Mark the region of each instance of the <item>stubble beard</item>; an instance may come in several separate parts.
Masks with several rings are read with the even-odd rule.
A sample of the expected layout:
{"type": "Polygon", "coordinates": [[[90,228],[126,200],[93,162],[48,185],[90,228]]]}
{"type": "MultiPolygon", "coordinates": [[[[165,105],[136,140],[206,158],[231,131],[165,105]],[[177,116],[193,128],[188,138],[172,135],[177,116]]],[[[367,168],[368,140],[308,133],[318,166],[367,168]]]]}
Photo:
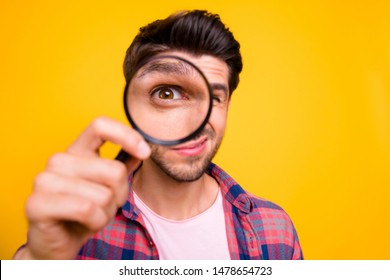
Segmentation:
{"type": "Polygon", "coordinates": [[[164,148],[160,146],[156,145],[152,145],[152,152],[150,157],[153,162],[167,175],[173,179],[178,182],[192,182],[198,180],[204,174],[208,167],[211,161],[214,157],[217,152],[222,141],[222,138],[218,139],[213,131],[209,130],[205,130],[197,138],[207,134],[207,141],[214,142],[213,146],[210,151],[205,155],[196,156],[185,158],[185,162],[177,164],[171,161],[164,156],[164,148]]]}

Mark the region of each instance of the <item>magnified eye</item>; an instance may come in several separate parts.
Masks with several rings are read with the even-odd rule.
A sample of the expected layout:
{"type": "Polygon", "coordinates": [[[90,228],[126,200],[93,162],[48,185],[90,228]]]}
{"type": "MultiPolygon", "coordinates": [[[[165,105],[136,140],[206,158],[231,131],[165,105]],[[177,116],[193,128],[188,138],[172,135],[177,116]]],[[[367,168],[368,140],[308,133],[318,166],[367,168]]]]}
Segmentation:
{"type": "Polygon", "coordinates": [[[151,96],[154,98],[157,98],[163,100],[172,100],[183,99],[183,97],[180,91],[179,90],[172,87],[164,86],[165,87],[161,87],[153,91],[151,96]]]}
{"type": "Polygon", "coordinates": [[[168,88],[163,88],[158,91],[158,94],[159,98],[164,99],[174,99],[175,97],[175,93],[172,89],[168,88]]]}

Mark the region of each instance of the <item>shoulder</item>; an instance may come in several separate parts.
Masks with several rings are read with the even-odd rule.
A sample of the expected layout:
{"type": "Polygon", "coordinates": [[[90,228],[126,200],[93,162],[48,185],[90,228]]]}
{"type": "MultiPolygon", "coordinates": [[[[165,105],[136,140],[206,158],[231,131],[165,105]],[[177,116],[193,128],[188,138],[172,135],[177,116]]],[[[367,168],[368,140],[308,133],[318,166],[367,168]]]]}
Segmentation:
{"type": "Polygon", "coordinates": [[[284,259],[288,258],[297,259],[303,258],[297,234],[295,228],[291,219],[284,209],[278,205],[268,200],[256,196],[243,189],[236,181],[220,168],[214,164],[211,163],[207,172],[217,180],[224,196],[227,207],[225,213],[240,222],[235,222],[235,228],[238,230],[248,230],[254,232],[256,239],[259,243],[263,252],[267,258],[278,259],[284,259]],[[283,254],[279,255],[282,250],[283,254]]]}
{"type": "Polygon", "coordinates": [[[293,230],[293,225],[291,220],[287,213],[278,205],[268,200],[256,196],[246,191],[231,177],[223,170],[212,162],[209,166],[208,173],[216,179],[220,186],[226,200],[243,212],[247,214],[250,219],[254,221],[255,224],[261,226],[266,224],[282,226],[289,230],[293,230]]]}
{"type": "Polygon", "coordinates": [[[261,198],[249,193],[246,193],[247,197],[251,203],[251,210],[248,214],[251,220],[255,222],[259,222],[263,225],[273,226],[277,226],[278,228],[293,232],[294,228],[292,221],[290,217],[284,209],[275,203],[265,199],[261,198]]]}
{"type": "Polygon", "coordinates": [[[289,259],[303,259],[302,251],[295,227],[290,217],[282,207],[270,201],[255,196],[251,194],[247,194],[252,204],[251,210],[247,215],[259,240],[262,244],[263,253],[267,253],[268,258],[276,259],[283,258],[280,251],[280,248],[285,248],[281,251],[285,252],[289,259]]]}

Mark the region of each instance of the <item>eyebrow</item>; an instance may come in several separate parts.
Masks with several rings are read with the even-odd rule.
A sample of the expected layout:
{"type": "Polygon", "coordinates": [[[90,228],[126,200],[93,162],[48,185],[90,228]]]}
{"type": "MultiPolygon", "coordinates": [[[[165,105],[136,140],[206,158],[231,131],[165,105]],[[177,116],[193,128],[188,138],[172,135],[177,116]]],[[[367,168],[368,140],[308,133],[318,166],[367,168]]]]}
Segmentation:
{"type": "MultiPolygon", "coordinates": [[[[146,66],[141,72],[136,78],[140,79],[150,73],[157,72],[169,74],[177,74],[185,76],[188,75],[193,74],[195,69],[186,63],[179,61],[175,63],[171,62],[164,62],[160,61],[146,66]]],[[[209,83],[212,91],[222,91],[225,98],[229,98],[229,90],[227,86],[223,83],[209,83]]]]}
{"type": "Polygon", "coordinates": [[[211,88],[213,92],[216,91],[221,91],[223,92],[225,96],[223,97],[228,98],[229,96],[229,90],[227,86],[225,84],[221,83],[210,83],[211,88]]]}
{"type": "Polygon", "coordinates": [[[146,66],[137,77],[137,78],[141,78],[150,73],[157,72],[169,74],[175,73],[174,74],[184,75],[182,76],[193,74],[194,69],[185,63],[180,61],[174,63],[170,62],[158,62],[147,65],[146,66]]]}

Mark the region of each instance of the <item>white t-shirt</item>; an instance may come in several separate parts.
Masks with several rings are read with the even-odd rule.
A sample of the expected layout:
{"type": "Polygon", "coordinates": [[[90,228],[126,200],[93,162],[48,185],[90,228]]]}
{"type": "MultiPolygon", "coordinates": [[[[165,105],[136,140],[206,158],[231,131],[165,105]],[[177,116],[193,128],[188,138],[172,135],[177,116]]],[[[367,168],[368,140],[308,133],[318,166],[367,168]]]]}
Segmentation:
{"type": "Polygon", "coordinates": [[[134,193],[135,204],[140,210],[145,222],[146,227],[158,249],[160,259],[165,260],[171,259],[176,260],[180,259],[187,260],[193,259],[194,260],[225,260],[230,259],[230,255],[227,240],[222,196],[220,189],[216,200],[211,207],[198,215],[188,219],[182,220],[170,220],[159,215],[154,212],[134,193]]]}

